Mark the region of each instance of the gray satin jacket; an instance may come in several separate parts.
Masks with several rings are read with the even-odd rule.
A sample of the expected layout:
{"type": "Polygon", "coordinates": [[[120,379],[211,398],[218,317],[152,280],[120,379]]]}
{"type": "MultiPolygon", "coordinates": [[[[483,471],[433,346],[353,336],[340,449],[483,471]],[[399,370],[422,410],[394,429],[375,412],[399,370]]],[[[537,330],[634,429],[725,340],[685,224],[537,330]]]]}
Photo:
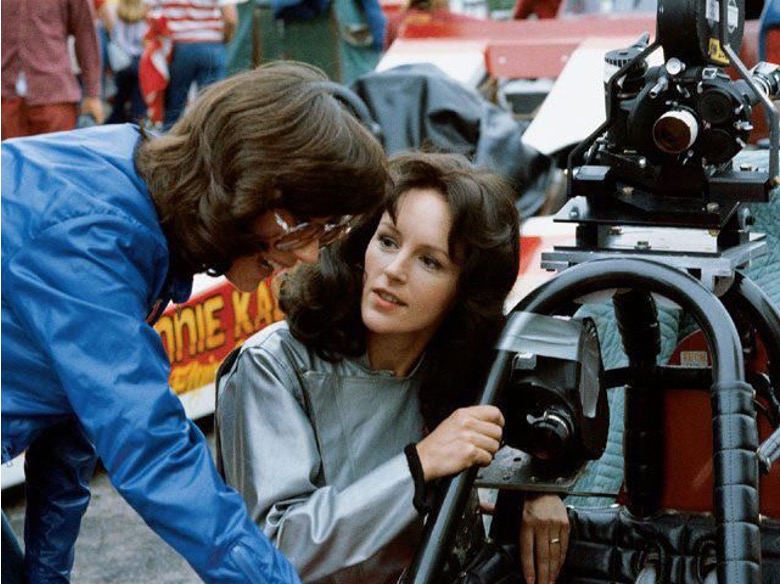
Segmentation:
{"type": "Polygon", "coordinates": [[[371,371],[366,357],[332,363],[323,360],[292,337],[285,322],[279,322],[263,330],[244,343],[237,360],[218,382],[219,404],[217,418],[226,481],[242,494],[250,515],[299,572],[305,582],[376,584],[395,581],[412,558],[421,533],[422,519],[413,505],[414,483],[402,448],[424,436],[418,396],[421,365],[405,378],[396,378],[390,371],[371,371]]]}

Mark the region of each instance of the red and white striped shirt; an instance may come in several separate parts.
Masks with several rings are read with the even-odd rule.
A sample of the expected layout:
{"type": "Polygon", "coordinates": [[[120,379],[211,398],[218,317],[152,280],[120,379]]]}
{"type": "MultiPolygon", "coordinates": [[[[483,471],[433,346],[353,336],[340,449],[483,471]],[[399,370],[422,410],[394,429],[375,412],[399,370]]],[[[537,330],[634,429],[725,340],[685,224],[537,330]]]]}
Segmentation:
{"type": "Polygon", "coordinates": [[[223,42],[224,28],[221,10],[222,6],[241,3],[247,0],[145,0],[146,4],[150,7],[149,18],[163,16],[166,20],[174,42],[180,43],[223,42]]]}

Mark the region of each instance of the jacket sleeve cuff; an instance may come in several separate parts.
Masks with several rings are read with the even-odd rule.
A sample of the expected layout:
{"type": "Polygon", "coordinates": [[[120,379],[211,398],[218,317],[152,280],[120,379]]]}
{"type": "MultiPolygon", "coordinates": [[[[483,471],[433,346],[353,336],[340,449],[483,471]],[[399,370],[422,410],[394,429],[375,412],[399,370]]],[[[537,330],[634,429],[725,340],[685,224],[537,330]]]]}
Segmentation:
{"type": "Polygon", "coordinates": [[[432,494],[428,492],[428,488],[424,479],[424,474],[423,470],[416,447],[416,443],[410,443],[404,448],[404,452],[414,483],[414,490],[413,505],[418,512],[423,515],[428,513],[432,507],[432,494]]]}

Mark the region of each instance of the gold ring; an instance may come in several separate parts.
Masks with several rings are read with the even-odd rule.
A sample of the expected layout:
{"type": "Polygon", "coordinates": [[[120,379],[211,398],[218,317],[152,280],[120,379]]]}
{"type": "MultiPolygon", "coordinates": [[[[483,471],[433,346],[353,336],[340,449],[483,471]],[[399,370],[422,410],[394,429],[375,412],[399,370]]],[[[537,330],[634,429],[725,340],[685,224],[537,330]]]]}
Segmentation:
{"type": "Polygon", "coordinates": [[[558,538],[552,538],[549,543],[552,545],[553,544],[560,544],[560,539],[558,538]]]}

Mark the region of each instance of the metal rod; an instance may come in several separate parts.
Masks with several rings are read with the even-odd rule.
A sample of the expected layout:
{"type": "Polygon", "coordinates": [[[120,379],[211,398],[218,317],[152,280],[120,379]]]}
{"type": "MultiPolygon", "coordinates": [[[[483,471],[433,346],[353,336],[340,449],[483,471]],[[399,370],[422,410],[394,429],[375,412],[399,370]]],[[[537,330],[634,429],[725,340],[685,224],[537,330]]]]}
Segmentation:
{"type": "Polygon", "coordinates": [[[780,118],[777,111],[769,97],[764,92],[760,90],[746,67],[739,58],[738,54],[729,45],[725,45],[724,51],[730,59],[731,63],[761,102],[764,107],[768,122],[770,135],[769,167],[768,171],[774,187],[780,185],[780,174],[778,152],[780,148],[780,118]]]}
{"type": "MultiPolygon", "coordinates": [[[[435,582],[451,544],[454,533],[477,474],[477,468],[471,468],[453,478],[448,485],[441,505],[428,518],[418,552],[410,569],[410,578],[406,581],[418,584],[431,583],[435,582]]],[[[492,366],[479,403],[485,405],[495,404],[498,400],[500,392],[506,380],[511,353],[501,350],[492,366]]]]}

